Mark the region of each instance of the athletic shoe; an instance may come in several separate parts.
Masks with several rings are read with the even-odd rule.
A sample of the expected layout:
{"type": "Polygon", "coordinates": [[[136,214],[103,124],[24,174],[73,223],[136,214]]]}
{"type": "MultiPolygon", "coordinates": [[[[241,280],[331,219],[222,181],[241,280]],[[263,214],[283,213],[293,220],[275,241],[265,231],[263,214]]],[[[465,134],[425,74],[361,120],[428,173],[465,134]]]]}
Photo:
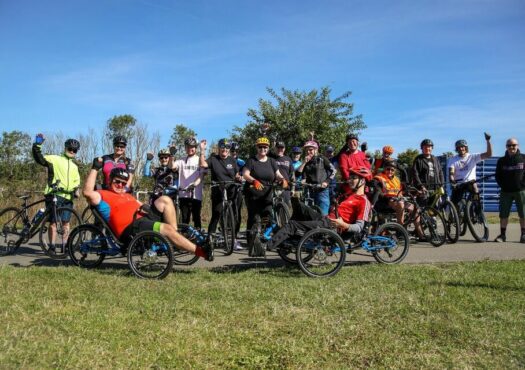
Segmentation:
{"type": "Polygon", "coordinates": [[[240,251],[244,249],[241,245],[241,244],[237,239],[234,244],[234,248],[233,246],[234,251],[240,251]]]}
{"type": "Polygon", "coordinates": [[[525,243],[525,233],[523,234],[521,234],[520,241],[520,243],[525,243]]]}
{"type": "Polygon", "coordinates": [[[202,247],[206,253],[206,257],[205,259],[210,262],[214,260],[214,249],[213,242],[214,241],[210,240],[206,243],[204,243],[204,245],[202,247]]]}
{"type": "MultiPolygon", "coordinates": [[[[501,234],[499,235],[495,238],[494,242],[498,242],[498,243],[502,242],[506,242],[506,236],[501,234]]],[[[523,236],[522,237],[523,239],[523,236]]]]}

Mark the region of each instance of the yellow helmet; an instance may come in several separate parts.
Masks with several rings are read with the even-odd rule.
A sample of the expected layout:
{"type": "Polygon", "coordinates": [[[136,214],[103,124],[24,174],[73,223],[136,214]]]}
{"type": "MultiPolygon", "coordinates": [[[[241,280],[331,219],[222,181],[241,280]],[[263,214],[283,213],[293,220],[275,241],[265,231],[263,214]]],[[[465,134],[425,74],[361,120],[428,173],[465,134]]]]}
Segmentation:
{"type": "Polygon", "coordinates": [[[264,137],[261,137],[257,139],[255,145],[257,146],[261,145],[265,145],[270,146],[270,142],[268,138],[264,137]]]}

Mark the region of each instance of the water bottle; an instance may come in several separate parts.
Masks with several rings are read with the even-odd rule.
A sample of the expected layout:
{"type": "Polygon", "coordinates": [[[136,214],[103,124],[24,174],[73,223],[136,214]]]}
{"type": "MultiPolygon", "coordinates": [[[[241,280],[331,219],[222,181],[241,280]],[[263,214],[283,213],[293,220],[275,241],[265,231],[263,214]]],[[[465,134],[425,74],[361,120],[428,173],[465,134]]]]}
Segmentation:
{"type": "Polygon", "coordinates": [[[40,208],[34,216],[31,223],[34,224],[38,222],[44,214],[45,212],[45,208],[40,208]]]}
{"type": "Polygon", "coordinates": [[[270,240],[271,236],[272,233],[274,229],[277,225],[274,223],[265,230],[264,235],[264,239],[266,240],[270,240]]]}

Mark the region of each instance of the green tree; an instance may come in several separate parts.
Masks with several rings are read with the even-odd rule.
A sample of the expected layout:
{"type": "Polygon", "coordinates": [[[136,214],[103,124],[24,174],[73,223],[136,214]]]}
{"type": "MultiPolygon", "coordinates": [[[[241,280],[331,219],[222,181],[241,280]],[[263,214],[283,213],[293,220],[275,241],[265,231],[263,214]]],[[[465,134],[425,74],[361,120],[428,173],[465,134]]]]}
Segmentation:
{"type": "Polygon", "coordinates": [[[107,121],[106,127],[106,131],[110,140],[112,140],[115,136],[120,135],[124,135],[129,141],[133,136],[134,132],[134,128],[137,122],[137,120],[133,116],[129,114],[123,115],[116,115],[111,118],[107,121]]]}
{"type": "Polygon", "coordinates": [[[406,166],[407,168],[411,167],[413,163],[415,158],[420,154],[418,150],[409,148],[403,152],[400,152],[397,159],[399,164],[402,165],[406,166]]]}
{"type": "Polygon", "coordinates": [[[239,143],[241,156],[246,156],[254,151],[254,144],[257,138],[263,135],[262,124],[266,122],[270,124],[269,130],[263,134],[270,137],[273,146],[276,140],[283,140],[288,147],[302,145],[309,137],[310,132],[315,132],[315,138],[323,147],[329,144],[337,148],[343,146],[345,137],[348,132],[358,132],[366,127],[361,115],[353,116],[353,104],[347,101],[351,94],[349,91],[336,98],[331,98],[331,88],[325,86],[319,90],[315,89],[308,91],[290,90],[282,88],[279,94],[271,88],[267,88],[270,99],[259,99],[257,109],[250,108],[247,113],[250,121],[243,127],[235,126],[231,138],[239,143]]]}
{"type": "Polygon", "coordinates": [[[4,131],[0,140],[0,174],[12,178],[20,166],[29,162],[31,158],[31,138],[29,134],[19,131],[14,131],[6,132],[4,131]]]}
{"type": "Polygon", "coordinates": [[[174,128],[170,140],[171,141],[170,146],[176,146],[178,155],[183,155],[180,153],[185,153],[185,149],[184,142],[186,138],[195,137],[197,136],[195,131],[187,127],[183,124],[177,124],[174,128]]]}

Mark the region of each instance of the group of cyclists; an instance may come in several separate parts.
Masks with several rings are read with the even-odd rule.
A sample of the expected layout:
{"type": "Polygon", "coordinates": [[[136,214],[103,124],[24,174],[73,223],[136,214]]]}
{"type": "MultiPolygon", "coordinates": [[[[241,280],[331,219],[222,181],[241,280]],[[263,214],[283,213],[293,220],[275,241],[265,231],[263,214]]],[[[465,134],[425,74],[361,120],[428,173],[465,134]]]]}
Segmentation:
{"type": "MultiPolygon", "coordinates": [[[[304,231],[321,225],[343,231],[358,233],[368,219],[372,202],[378,210],[389,209],[395,213],[398,222],[402,224],[406,206],[403,200],[404,182],[410,182],[424,202],[426,192],[445,186],[444,175],[439,161],[432,153],[434,145],[431,139],[423,139],[420,144],[421,154],[416,157],[409,171],[399,166],[393,157],[394,149],[390,144],[382,147],[382,158],[371,159],[366,153],[366,142],[360,145],[358,136],[351,132],[336,155],[333,146],[327,146],[322,154],[319,142],[312,137],[303,144],[292,148],[290,158],[286,153],[286,144],[280,140],[272,144],[265,135],[255,140],[256,154],[244,161],[238,157],[239,144],[225,139],[219,140],[217,152],[206,158],[207,141],[189,137],[184,140],[185,154],[177,158],[177,148],[162,149],[157,153],[158,165],[153,166],[154,154],[148,153],[142,175],[154,178],[155,188],[177,189],[181,220],[177,220],[177,211],[172,199],[161,192],[154,193],[148,204],[140,203],[131,193],[135,169],[130,159],[126,157],[127,139],[121,135],[113,139],[114,152],[94,159],[82,192],[90,205],[98,209],[118,237],[124,239],[141,230],[153,230],[167,236],[177,247],[213,261],[214,235],[221,215],[223,192],[216,188],[211,189],[212,210],[206,240],[197,244],[177,232],[177,223],[193,223],[196,229],[202,229],[201,213],[205,176],[209,175],[212,182],[225,184],[228,198],[234,202],[236,231],[240,228],[242,205],[246,205],[248,217],[246,224],[248,232],[257,218],[271,215],[273,188],[277,182],[283,188],[283,200],[293,212],[292,220],[278,230],[266,247],[271,250],[298,231],[304,231]],[[300,193],[309,186],[315,209],[305,206],[300,200],[300,193]],[[96,185],[98,172],[102,172],[103,184],[96,185]],[[339,204],[337,216],[333,211],[334,202],[339,204]],[[401,182],[401,172],[409,174],[401,182]],[[372,200],[371,193],[377,194],[372,200]]],[[[42,155],[41,146],[45,137],[38,133],[32,151],[36,162],[48,168],[48,184],[59,181],[64,194],[58,194],[60,205],[73,206],[72,192],[80,186],[79,171],[73,160],[81,144],[76,139],[67,139],[63,155],[42,155]]],[[[452,200],[457,203],[461,199],[464,188],[456,185],[476,179],[476,164],[492,155],[491,136],[485,133],[486,149],[485,153],[469,153],[467,141],[462,139],[455,142],[457,155],[449,159],[448,165],[452,187],[452,200]]],[[[416,235],[419,241],[425,241],[425,237],[416,221],[416,235]]],[[[249,246],[254,236],[248,233],[249,246]]],[[[234,249],[243,249],[237,241],[234,249]]],[[[478,192],[474,184],[473,191],[478,192]]]]}

